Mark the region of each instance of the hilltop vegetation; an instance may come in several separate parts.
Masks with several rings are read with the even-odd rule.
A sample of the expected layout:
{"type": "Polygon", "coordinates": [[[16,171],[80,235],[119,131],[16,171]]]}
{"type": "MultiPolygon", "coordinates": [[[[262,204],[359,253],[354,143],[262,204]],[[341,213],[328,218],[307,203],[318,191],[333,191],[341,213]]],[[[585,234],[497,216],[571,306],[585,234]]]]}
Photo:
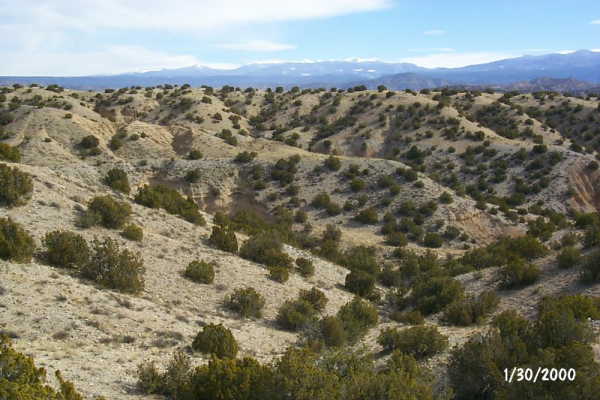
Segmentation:
{"type": "MultiPolygon", "coordinates": [[[[592,398],[599,389],[597,326],[600,285],[599,149],[600,99],[539,92],[529,94],[450,90],[392,91],[385,88],[259,90],[161,85],[89,92],[46,86],[0,88],[0,306],[8,316],[0,322],[2,341],[0,356],[31,363],[15,352],[28,353],[52,371],[59,370],[85,397],[142,398],[150,393],[172,398],[450,399],[513,398],[522,392],[533,398],[592,398]],[[578,369],[578,381],[511,387],[500,378],[504,367],[538,365],[578,369]]],[[[31,389],[47,391],[47,398],[61,398],[60,390],[75,390],[62,377],[52,390],[39,373],[31,389]]],[[[0,374],[19,393],[29,390],[12,374],[0,374]]]]}

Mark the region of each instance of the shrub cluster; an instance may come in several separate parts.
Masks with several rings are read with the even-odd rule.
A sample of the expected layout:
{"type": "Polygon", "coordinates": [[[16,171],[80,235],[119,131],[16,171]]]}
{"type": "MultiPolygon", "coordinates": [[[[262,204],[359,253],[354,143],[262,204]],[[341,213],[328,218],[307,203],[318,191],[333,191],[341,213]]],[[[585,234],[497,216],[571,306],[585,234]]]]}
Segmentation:
{"type": "Polygon", "coordinates": [[[386,399],[411,399],[430,400],[434,399],[433,388],[433,381],[428,370],[420,366],[412,357],[399,353],[394,354],[384,368],[376,368],[373,358],[359,351],[344,350],[327,354],[321,356],[305,348],[290,348],[281,357],[270,364],[261,364],[253,358],[234,359],[213,357],[207,364],[193,368],[183,355],[176,356],[169,364],[165,372],[161,374],[152,363],[142,364],[138,369],[138,387],[146,393],[162,393],[172,398],[183,399],[256,400],[260,399],[279,400],[292,399],[331,400],[386,399]]]}
{"type": "Polygon", "coordinates": [[[202,329],[193,340],[192,349],[195,351],[213,355],[219,358],[235,358],[238,351],[238,344],[230,330],[225,327],[221,324],[209,324],[202,329]]]}
{"type": "Polygon", "coordinates": [[[109,170],[103,180],[105,184],[115,190],[126,194],[130,194],[130,186],[127,174],[125,171],[119,168],[114,168],[109,170]]]}
{"type": "Polygon", "coordinates": [[[270,279],[276,282],[283,283],[287,282],[289,279],[290,273],[290,269],[286,267],[276,266],[270,266],[269,269],[269,279],[270,279]]]}
{"type": "Polygon", "coordinates": [[[8,218],[0,218],[0,259],[9,260],[13,262],[22,263],[30,262],[34,253],[36,248],[34,240],[26,230],[19,224],[8,218]]]}
{"type": "Polygon", "coordinates": [[[54,266],[68,268],[79,268],[86,264],[89,260],[90,254],[90,250],[88,244],[82,236],[74,232],[57,230],[46,234],[43,239],[43,243],[46,247],[46,258],[49,263],[54,266]]]}
{"type": "Polygon", "coordinates": [[[79,222],[82,227],[90,227],[99,224],[110,229],[119,229],[128,221],[131,213],[131,207],[128,203],[115,200],[112,196],[95,196],[90,202],[88,208],[81,217],[79,222]]]}
{"type": "Polygon", "coordinates": [[[185,199],[175,190],[163,185],[144,185],[138,192],[135,197],[135,202],[141,205],[152,208],[161,208],[172,214],[180,216],[187,221],[197,225],[205,225],[205,220],[199,212],[198,206],[191,198],[185,199]]]}
{"type": "Polygon", "coordinates": [[[478,297],[468,297],[450,304],[444,311],[442,318],[445,322],[455,325],[464,326],[481,323],[485,317],[491,313],[497,308],[499,301],[498,296],[492,291],[482,292],[478,297]]]}
{"type": "Polygon", "coordinates": [[[286,301],[279,309],[278,314],[276,319],[278,324],[284,329],[293,331],[297,331],[315,322],[319,312],[323,311],[328,301],[324,293],[316,288],[309,290],[301,290],[297,299],[286,301]]]}
{"type": "Polygon", "coordinates": [[[448,341],[447,337],[438,332],[438,328],[434,326],[417,326],[401,330],[390,328],[384,329],[379,336],[377,341],[382,346],[385,351],[390,351],[398,350],[403,353],[410,355],[418,359],[425,359],[444,351],[448,346],[448,341]]]}
{"type": "Polygon", "coordinates": [[[236,254],[238,251],[238,242],[235,233],[231,227],[227,225],[224,226],[214,225],[212,231],[209,241],[210,245],[218,249],[236,254]]]}
{"type": "Polygon", "coordinates": [[[257,292],[254,288],[248,287],[250,288],[239,288],[234,290],[234,292],[225,299],[225,306],[231,310],[237,313],[244,318],[260,318],[262,314],[262,310],[265,304],[265,300],[263,296],[257,292]]]}
{"type": "Polygon", "coordinates": [[[143,229],[139,226],[135,224],[128,224],[121,233],[121,236],[129,240],[139,242],[143,240],[143,229]]]}
{"type": "Polygon", "coordinates": [[[106,238],[102,241],[95,238],[92,243],[92,251],[88,263],[82,266],[81,273],[83,277],[94,281],[105,287],[125,292],[137,293],[144,289],[144,276],[145,270],[142,258],[139,253],[134,253],[127,249],[121,249],[117,242],[110,238],[106,238]]]}
{"type": "Polygon", "coordinates": [[[215,275],[215,263],[208,263],[204,261],[200,261],[196,260],[189,263],[186,268],[184,275],[191,280],[198,283],[209,284],[213,283],[215,275]]]}
{"type": "Polygon", "coordinates": [[[274,234],[269,232],[260,233],[249,238],[242,246],[240,250],[240,256],[246,259],[266,265],[268,267],[282,267],[291,269],[292,265],[292,260],[287,254],[283,252],[283,244],[279,238],[274,234]]]}
{"type": "Polygon", "coordinates": [[[16,163],[20,162],[21,158],[21,155],[19,149],[15,147],[13,147],[5,143],[0,143],[0,160],[16,163]]]}
{"type": "Polygon", "coordinates": [[[15,167],[11,167],[5,164],[0,164],[0,205],[4,205],[10,207],[22,205],[28,200],[32,193],[33,189],[33,182],[30,174],[21,171],[15,167]]]}
{"type": "Polygon", "coordinates": [[[313,276],[315,272],[315,268],[313,263],[311,260],[301,257],[296,259],[296,261],[297,269],[300,275],[304,277],[309,277],[313,276]]]}
{"type": "Polygon", "coordinates": [[[59,370],[54,373],[59,387],[58,391],[49,385],[46,379],[46,370],[41,367],[36,367],[34,360],[29,356],[19,352],[14,349],[9,338],[0,333],[0,365],[2,365],[2,370],[0,370],[0,394],[1,398],[10,400],[83,400],[83,398],[76,390],[74,386],[71,382],[64,380],[59,370]]]}
{"type": "Polygon", "coordinates": [[[535,264],[527,262],[522,259],[515,259],[508,262],[500,271],[501,286],[508,289],[521,287],[529,285],[537,281],[540,274],[540,270],[535,264]]]}
{"type": "Polygon", "coordinates": [[[497,316],[493,323],[494,329],[485,335],[476,335],[463,346],[452,351],[448,371],[451,385],[458,399],[493,398],[522,398],[525,392],[529,398],[539,398],[558,399],[565,398],[590,399],[595,398],[600,388],[600,382],[597,378],[600,374],[600,366],[595,362],[592,348],[589,344],[593,337],[587,318],[597,318],[598,309],[596,301],[584,301],[584,296],[565,296],[560,298],[546,299],[541,302],[536,321],[529,321],[519,316],[513,311],[506,311],[497,316]],[[508,383],[500,372],[514,365],[542,365],[546,368],[574,368],[578,373],[575,381],[555,381],[537,385],[521,382],[508,383]]]}

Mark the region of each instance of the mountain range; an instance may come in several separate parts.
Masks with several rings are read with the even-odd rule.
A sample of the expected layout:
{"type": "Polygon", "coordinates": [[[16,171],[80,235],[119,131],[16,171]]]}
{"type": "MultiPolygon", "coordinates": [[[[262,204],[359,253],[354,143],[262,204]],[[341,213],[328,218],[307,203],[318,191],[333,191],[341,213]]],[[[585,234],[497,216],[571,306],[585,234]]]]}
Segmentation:
{"type": "Polygon", "coordinates": [[[112,87],[141,86],[153,86],[161,84],[179,84],[188,83],[194,86],[205,85],[219,87],[225,85],[262,88],[278,86],[323,87],[337,87],[346,88],[355,85],[364,85],[371,88],[383,84],[392,89],[418,89],[448,86],[493,86],[497,89],[517,89],[526,91],[539,86],[535,81],[544,78],[546,89],[564,91],[594,91],[600,84],[600,52],[581,50],[566,54],[551,54],[535,56],[524,56],[457,68],[425,68],[411,63],[390,63],[379,61],[335,61],[268,63],[251,64],[228,70],[197,66],[113,75],[84,76],[72,77],[8,76],[0,77],[0,85],[19,83],[57,84],[68,88],[81,89],[98,89],[112,87]],[[556,88],[552,83],[553,78],[558,80],[556,88]]]}

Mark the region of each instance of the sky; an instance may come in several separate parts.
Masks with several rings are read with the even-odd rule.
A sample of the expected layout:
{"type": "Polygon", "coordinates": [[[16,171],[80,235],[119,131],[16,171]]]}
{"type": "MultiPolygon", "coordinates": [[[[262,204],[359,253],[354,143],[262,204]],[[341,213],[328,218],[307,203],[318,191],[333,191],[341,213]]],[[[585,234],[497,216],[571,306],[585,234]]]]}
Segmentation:
{"type": "Polygon", "coordinates": [[[491,1],[433,0],[153,0],[0,0],[0,75],[35,76],[71,76],[133,72],[199,65],[217,68],[234,68],[244,64],[265,62],[373,59],[389,62],[409,62],[426,67],[458,67],[513,57],[588,49],[600,51],[600,0],[495,0],[491,1]]]}

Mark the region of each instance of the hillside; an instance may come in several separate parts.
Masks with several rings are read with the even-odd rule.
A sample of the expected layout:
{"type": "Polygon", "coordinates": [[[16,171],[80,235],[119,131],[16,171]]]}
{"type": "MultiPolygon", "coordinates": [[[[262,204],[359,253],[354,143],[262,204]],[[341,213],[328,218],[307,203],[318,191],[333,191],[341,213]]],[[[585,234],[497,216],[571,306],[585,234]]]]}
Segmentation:
{"type": "MultiPolygon", "coordinates": [[[[600,173],[597,160],[600,147],[600,98],[574,97],[546,91],[528,94],[449,90],[393,91],[384,88],[262,90],[181,86],[135,87],[98,92],[71,90],[56,86],[0,87],[0,261],[0,332],[11,336],[15,349],[33,357],[37,365],[61,373],[87,398],[126,399],[151,398],[137,387],[136,366],[149,360],[163,368],[177,349],[187,353],[193,365],[207,364],[211,354],[191,350],[197,333],[212,324],[224,324],[239,344],[238,359],[249,356],[266,365],[286,356],[289,346],[305,346],[326,353],[335,347],[321,330],[326,321],[338,320],[347,332],[343,343],[374,354],[374,369],[393,361],[378,336],[389,328],[405,331],[414,326],[436,327],[449,343],[431,354],[414,354],[420,368],[432,370],[432,379],[415,374],[402,390],[421,390],[422,398],[447,398],[449,386],[457,392],[457,381],[446,368],[456,360],[452,355],[473,337],[491,332],[492,317],[510,309],[518,312],[542,338],[546,313],[538,304],[545,296],[586,294],[594,305],[574,312],[568,299],[556,306],[577,329],[589,329],[588,319],[600,320],[598,257],[596,247],[600,242],[600,173]],[[88,272],[102,265],[98,243],[107,240],[132,253],[117,260],[143,259],[142,284],[130,291],[131,275],[106,285],[106,271],[88,272]],[[47,234],[56,230],[74,232],[90,245],[90,260],[53,262],[47,234]],[[264,297],[261,315],[242,319],[232,308],[227,296],[250,286],[264,297]],[[282,322],[282,308],[313,287],[327,296],[326,305],[293,315],[301,322],[282,322]],[[358,295],[377,317],[376,322],[357,328],[343,310],[358,295]],[[214,279],[199,283],[184,272],[193,261],[204,261],[214,269],[214,279]],[[132,239],[122,232],[131,223],[142,229],[144,238],[132,239]],[[473,321],[456,311],[472,307],[484,310],[473,321]],[[235,251],[222,244],[215,232],[237,241],[235,251]],[[15,241],[21,227],[34,241],[15,241]],[[303,270],[302,257],[314,265],[314,274],[303,270]],[[482,293],[494,298],[485,306],[482,293]],[[17,248],[29,247],[23,256],[17,248]]],[[[531,359],[523,359],[523,366],[542,360],[536,349],[557,353],[556,359],[579,366],[590,386],[565,384],[565,393],[579,393],[582,399],[597,388],[599,345],[592,333],[584,339],[529,344],[531,359]],[[559,357],[581,341],[581,354],[584,361],[559,357]]],[[[509,399],[515,390],[498,384],[509,399]]],[[[470,397],[459,391],[457,399],[470,397]]]]}

